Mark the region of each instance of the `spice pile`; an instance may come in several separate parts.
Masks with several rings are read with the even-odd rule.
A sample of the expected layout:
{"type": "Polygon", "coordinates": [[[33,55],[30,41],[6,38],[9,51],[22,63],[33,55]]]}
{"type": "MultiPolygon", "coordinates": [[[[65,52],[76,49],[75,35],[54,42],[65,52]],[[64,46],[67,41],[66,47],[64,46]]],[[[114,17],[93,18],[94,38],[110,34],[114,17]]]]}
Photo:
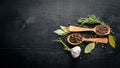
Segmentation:
{"type": "Polygon", "coordinates": [[[108,28],[106,26],[102,25],[96,27],[96,32],[99,34],[104,34],[108,32],[108,28]]]}
{"type": "Polygon", "coordinates": [[[77,45],[82,42],[82,37],[78,34],[71,34],[67,37],[67,40],[70,44],[75,45],[73,44],[77,45]]]}
{"type": "MultiPolygon", "coordinates": [[[[99,17],[98,19],[95,15],[91,15],[85,18],[82,18],[82,17],[77,20],[77,22],[79,26],[76,27],[79,28],[78,32],[76,28],[76,32],[74,31],[75,32],[70,31],[70,27],[68,26],[60,26],[60,29],[55,30],[54,33],[60,36],[68,35],[67,36],[67,38],[66,39],[69,44],[75,46],[72,48],[68,47],[63,41],[61,38],[59,38],[55,40],[52,41],[55,41],[59,42],[64,46],[64,50],[70,51],[72,57],[75,58],[79,57],[81,52],[81,47],[80,47],[84,40],[85,41],[89,43],[90,44],[87,44],[84,50],[84,53],[91,53],[91,52],[95,47],[96,43],[103,43],[108,44],[109,41],[110,46],[114,48],[115,48],[116,44],[115,42],[115,38],[111,33],[110,27],[103,22],[99,20],[99,17]],[[97,38],[90,38],[92,37],[88,38],[82,37],[80,34],[85,31],[87,32],[87,29],[89,34],[89,28],[91,32],[91,28],[88,27],[91,25],[96,25],[95,29],[96,27],[95,31],[93,29],[93,33],[94,32],[96,32],[95,36],[99,37],[97,38]],[[82,28],[81,30],[79,29],[82,28]],[[99,23],[99,27],[98,25],[99,23]]],[[[92,33],[91,35],[93,35],[92,33]]]]}

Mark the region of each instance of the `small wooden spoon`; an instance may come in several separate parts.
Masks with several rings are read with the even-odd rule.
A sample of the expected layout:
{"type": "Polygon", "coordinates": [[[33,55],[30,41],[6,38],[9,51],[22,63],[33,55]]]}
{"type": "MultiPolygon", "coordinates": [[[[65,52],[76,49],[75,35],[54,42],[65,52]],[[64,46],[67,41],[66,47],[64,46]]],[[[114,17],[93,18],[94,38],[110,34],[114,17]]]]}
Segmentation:
{"type": "MultiPolygon", "coordinates": [[[[89,31],[93,31],[98,35],[108,35],[110,32],[110,27],[106,25],[98,25],[93,28],[85,28],[77,26],[69,26],[69,31],[72,32],[76,32],[89,31]],[[107,32],[99,34],[101,33],[97,32],[98,30],[99,29],[98,28],[102,27],[102,26],[106,28],[107,30],[107,32]]],[[[99,30],[100,32],[103,30],[99,30]]]]}
{"type": "Polygon", "coordinates": [[[84,41],[92,42],[103,43],[108,43],[108,39],[106,38],[87,38],[83,37],[79,34],[71,34],[69,35],[68,35],[67,39],[68,43],[72,44],[73,45],[77,45],[83,42],[84,41]]]}

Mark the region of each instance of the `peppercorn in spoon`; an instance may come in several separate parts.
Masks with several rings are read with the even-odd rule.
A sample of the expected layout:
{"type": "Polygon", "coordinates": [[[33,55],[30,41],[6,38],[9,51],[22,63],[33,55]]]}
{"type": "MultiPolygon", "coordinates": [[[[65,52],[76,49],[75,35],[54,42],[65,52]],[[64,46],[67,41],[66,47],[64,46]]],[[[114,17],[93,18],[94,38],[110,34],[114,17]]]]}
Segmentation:
{"type": "Polygon", "coordinates": [[[98,25],[93,28],[85,28],[77,26],[69,26],[69,31],[72,32],[78,32],[89,31],[93,31],[98,35],[106,35],[110,34],[110,27],[106,25],[98,25]]]}
{"type": "Polygon", "coordinates": [[[83,37],[79,34],[71,34],[69,35],[68,35],[67,39],[68,43],[72,44],[73,45],[77,45],[83,42],[84,41],[94,42],[101,43],[108,43],[108,39],[106,38],[87,38],[83,37]]]}

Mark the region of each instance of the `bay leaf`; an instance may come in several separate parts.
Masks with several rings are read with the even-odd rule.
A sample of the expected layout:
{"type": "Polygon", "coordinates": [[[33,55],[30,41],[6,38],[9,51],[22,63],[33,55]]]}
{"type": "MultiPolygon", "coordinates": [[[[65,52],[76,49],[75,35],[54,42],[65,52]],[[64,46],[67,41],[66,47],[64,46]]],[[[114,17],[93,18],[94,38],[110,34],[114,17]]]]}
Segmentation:
{"type": "Polygon", "coordinates": [[[66,32],[62,31],[64,30],[58,29],[53,32],[56,33],[58,35],[66,35],[66,32]]]}
{"type": "Polygon", "coordinates": [[[64,32],[69,33],[71,32],[69,30],[68,27],[64,26],[60,26],[60,27],[64,32]]]}
{"type": "Polygon", "coordinates": [[[114,36],[110,34],[109,36],[108,34],[109,43],[111,47],[115,48],[116,45],[115,41],[115,37],[114,36]]]}
{"type": "Polygon", "coordinates": [[[89,43],[85,48],[84,53],[90,53],[95,47],[95,43],[89,43]]]}

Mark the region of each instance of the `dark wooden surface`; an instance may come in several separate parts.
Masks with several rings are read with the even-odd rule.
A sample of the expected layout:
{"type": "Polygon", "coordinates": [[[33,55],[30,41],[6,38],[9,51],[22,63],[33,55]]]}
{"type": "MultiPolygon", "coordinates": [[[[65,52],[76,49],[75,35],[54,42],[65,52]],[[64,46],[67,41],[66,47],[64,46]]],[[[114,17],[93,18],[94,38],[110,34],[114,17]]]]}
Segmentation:
{"type": "Polygon", "coordinates": [[[120,66],[120,48],[119,44],[120,44],[119,40],[120,36],[120,22],[119,24],[120,16],[120,1],[118,0],[5,0],[1,0],[0,3],[0,63],[0,68],[119,68],[120,66]],[[64,51],[63,48],[61,44],[52,42],[52,40],[57,38],[59,37],[52,32],[57,29],[61,25],[66,25],[66,26],[70,23],[74,25],[76,24],[76,20],[80,17],[85,17],[88,15],[92,15],[90,14],[94,14],[99,17],[109,25],[112,29],[115,34],[114,34],[117,38],[117,44],[116,49],[112,49],[109,45],[105,45],[105,48],[101,48],[101,46],[100,45],[96,46],[96,49],[94,50],[92,55],[88,54],[89,55],[82,54],[82,59],[74,59],[70,56],[69,52],[64,51]],[[111,50],[115,52],[108,55],[107,51],[108,51],[111,50]]]}

